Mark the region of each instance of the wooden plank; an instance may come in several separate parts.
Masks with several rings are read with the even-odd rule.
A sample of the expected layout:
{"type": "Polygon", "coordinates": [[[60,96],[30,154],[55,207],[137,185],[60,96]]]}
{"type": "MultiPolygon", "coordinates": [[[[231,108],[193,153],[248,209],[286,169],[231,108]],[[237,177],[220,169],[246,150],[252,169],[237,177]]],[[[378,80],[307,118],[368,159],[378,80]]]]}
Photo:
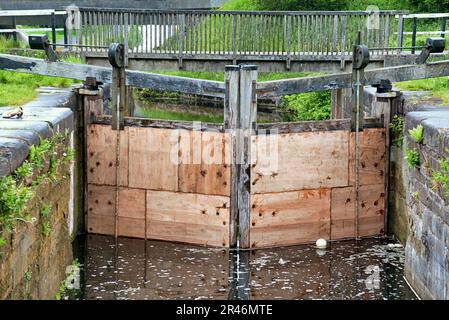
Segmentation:
{"type": "Polygon", "coordinates": [[[253,158],[251,188],[251,193],[270,193],[310,189],[328,188],[348,185],[349,139],[349,131],[334,131],[330,132],[318,132],[285,134],[277,135],[275,140],[259,136],[252,136],[253,158]],[[267,155],[268,150],[272,151],[267,155]]]}
{"type": "MultiPolygon", "coordinates": [[[[359,181],[360,185],[373,185],[384,184],[385,178],[385,171],[386,167],[385,165],[386,149],[385,145],[386,137],[386,129],[366,129],[360,133],[360,147],[359,152],[360,156],[359,175],[359,181]]],[[[350,151],[349,162],[349,185],[354,185],[355,155],[355,133],[351,133],[349,151],[350,151]]]]}
{"type": "Polygon", "coordinates": [[[331,193],[330,189],[321,189],[319,190],[306,190],[293,192],[253,195],[252,200],[251,225],[251,247],[255,248],[270,247],[311,243],[321,238],[330,239],[330,205],[331,193]]]}
{"type": "MultiPolygon", "coordinates": [[[[115,217],[114,213],[115,205],[115,187],[109,186],[101,186],[88,184],[88,211],[87,218],[88,232],[98,234],[111,235],[115,235],[115,217]]],[[[137,238],[145,238],[145,191],[141,190],[125,188],[120,188],[119,196],[118,229],[118,235],[123,236],[137,238]]]]}
{"type": "Polygon", "coordinates": [[[226,89],[224,103],[224,127],[229,133],[229,145],[230,161],[229,165],[231,170],[230,175],[230,226],[230,247],[235,248],[237,247],[238,224],[238,201],[237,156],[238,154],[237,149],[236,130],[239,126],[238,122],[239,102],[239,66],[227,66],[225,69],[225,81],[226,89]]]}
{"type": "Polygon", "coordinates": [[[251,191],[250,183],[251,181],[251,150],[252,148],[251,137],[253,130],[257,130],[257,102],[256,87],[258,71],[256,66],[242,65],[240,69],[239,104],[238,129],[236,133],[236,151],[239,153],[236,155],[237,163],[237,199],[239,215],[239,243],[240,247],[245,249],[250,248],[250,213],[251,191]]]}
{"type": "MultiPolygon", "coordinates": [[[[45,75],[55,77],[62,77],[84,81],[88,77],[94,77],[100,82],[111,83],[112,79],[112,68],[80,64],[62,62],[54,63],[48,63],[45,60],[11,55],[0,54],[0,69],[25,73],[31,73],[45,75]]],[[[210,96],[222,97],[224,94],[224,83],[215,81],[203,80],[153,74],[139,71],[127,70],[126,73],[127,85],[140,88],[152,88],[156,90],[177,92],[210,96]]]]}
{"type": "Polygon", "coordinates": [[[180,130],[179,135],[179,191],[190,193],[198,193],[212,195],[221,195],[230,196],[230,177],[231,173],[230,162],[229,135],[221,133],[192,131],[180,130]]]}
{"type": "Polygon", "coordinates": [[[146,212],[145,201],[146,194],[145,190],[124,188],[121,188],[119,192],[119,209],[118,216],[121,217],[131,219],[145,219],[146,212]]]}
{"type": "Polygon", "coordinates": [[[147,191],[147,237],[151,239],[181,242],[195,244],[225,247],[229,245],[229,198],[220,196],[209,196],[197,194],[192,194],[156,191],[147,191]]]}
{"type": "MultiPolygon", "coordinates": [[[[112,130],[110,126],[93,124],[88,126],[87,131],[87,177],[88,183],[103,185],[116,185],[116,170],[115,166],[116,152],[116,147],[117,143],[116,139],[116,135],[112,130]]],[[[129,131],[127,127],[125,130],[121,132],[120,143],[120,186],[128,186],[128,137],[129,131]]]]}
{"type": "MultiPolygon", "coordinates": [[[[140,127],[149,128],[172,129],[197,130],[200,131],[225,132],[224,131],[223,125],[210,123],[198,123],[185,121],[167,120],[161,120],[144,118],[132,117],[125,117],[125,126],[140,127]]],[[[100,115],[96,116],[94,122],[98,124],[111,125],[111,115],[100,115]]]]}
{"type": "Polygon", "coordinates": [[[309,223],[316,221],[326,221],[330,219],[330,189],[321,189],[317,190],[305,190],[281,193],[257,194],[252,196],[251,224],[252,228],[256,228],[290,224],[309,223]]]}
{"type": "Polygon", "coordinates": [[[178,142],[179,130],[149,128],[145,128],[129,127],[129,186],[133,188],[139,188],[157,190],[178,191],[178,142]]]}
{"type": "MultiPolygon", "coordinates": [[[[363,237],[380,235],[384,233],[384,213],[385,195],[384,184],[375,185],[361,186],[360,191],[359,224],[359,235],[363,237]]],[[[349,238],[353,238],[356,236],[355,229],[355,191],[353,187],[348,187],[344,188],[336,188],[332,189],[331,206],[331,238],[334,240],[349,238]]]]}
{"type": "MultiPolygon", "coordinates": [[[[351,73],[341,73],[331,75],[282,80],[258,83],[258,94],[259,98],[269,98],[307,92],[345,88],[351,88],[351,73]]],[[[439,62],[433,62],[422,65],[410,65],[382,68],[370,69],[365,71],[365,85],[371,85],[377,83],[382,79],[388,79],[393,82],[399,82],[411,80],[449,76],[449,61],[441,61],[439,62]]]]}

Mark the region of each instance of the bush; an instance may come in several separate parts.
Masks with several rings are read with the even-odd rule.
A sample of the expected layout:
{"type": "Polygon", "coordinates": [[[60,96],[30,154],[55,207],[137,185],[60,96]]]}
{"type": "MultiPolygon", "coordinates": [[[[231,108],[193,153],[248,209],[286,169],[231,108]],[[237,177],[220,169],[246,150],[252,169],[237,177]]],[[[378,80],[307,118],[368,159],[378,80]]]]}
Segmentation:
{"type": "Polygon", "coordinates": [[[284,99],[284,106],[287,110],[286,121],[308,121],[329,120],[330,118],[331,95],[330,91],[319,91],[316,92],[286,96],[284,99]]]}
{"type": "Polygon", "coordinates": [[[268,10],[277,11],[275,10],[306,11],[319,11],[326,10],[330,11],[339,10],[364,10],[369,6],[376,6],[383,10],[398,10],[405,9],[414,12],[447,12],[449,8],[449,0],[398,0],[394,1],[388,0],[362,0],[358,1],[344,0],[232,0],[224,5],[223,9],[230,10],[268,10]]]}

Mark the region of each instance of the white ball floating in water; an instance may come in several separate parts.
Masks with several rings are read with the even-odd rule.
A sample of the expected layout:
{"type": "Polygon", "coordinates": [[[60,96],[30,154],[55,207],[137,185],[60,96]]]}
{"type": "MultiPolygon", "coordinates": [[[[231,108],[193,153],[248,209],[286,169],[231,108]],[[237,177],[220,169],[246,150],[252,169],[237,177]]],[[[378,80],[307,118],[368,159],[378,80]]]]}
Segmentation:
{"type": "Polygon", "coordinates": [[[324,239],[318,239],[316,243],[316,247],[320,249],[326,249],[327,247],[327,241],[324,239]]]}

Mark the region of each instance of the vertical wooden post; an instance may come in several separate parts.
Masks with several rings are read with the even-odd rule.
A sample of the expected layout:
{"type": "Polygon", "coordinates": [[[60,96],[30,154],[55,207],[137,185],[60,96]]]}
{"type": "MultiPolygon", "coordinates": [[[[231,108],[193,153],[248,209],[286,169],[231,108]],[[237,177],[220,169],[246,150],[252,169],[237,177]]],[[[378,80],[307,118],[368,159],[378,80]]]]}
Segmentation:
{"type": "Polygon", "coordinates": [[[230,217],[230,247],[237,247],[237,243],[240,248],[246,249],[250,248],[250,197],[251,143],[251,136],[257,125],[257,96],[255,91],[257,78],[257,66],[242,65],[244,66],[227,66],[225,70],[226,92],[224,114],[224,120],[225,128],[231,137],[231,194],[230,217]],[[236,238],[238,233],[239,239],[236,238]]]}
{"type": "Polygon", "coordinates": [[[186,27],[185,14],[182,14],[178,16],[179,18],[179,30],[180,28],[179,37],[179,53],[178,59],[179,63],[178,67],[179,69],[183,69],[183,63],[184,45],[185,29],[186,27]]]}
{"type": "Polygon", "coordinates": [[[346,31],[347,23],[346,16],[342,16],[341,19],[341,66],[341,70],[344,70],[345,68],[345,63],[346,45],[346,31]]]}
{"type": "Polygon", "coordinates": [[[287,25],[286,24],[287,34],[287,61],[286,66],[287,70],[290,70],[291,66],[291,22],[290,17],[286,17],[284,21],[287,25]]]}
{"type": "Polygon", "coordinates": [[[236,162],[237,154],[237,144],[236,138],[237,130],[239,125],[238,121],[239,117],[239,92],[240,70],[240,66],[226,66],[225,71],[225,84],[226,86],[224,112],[224,126],[226,131],[230,136],[231,163],[229,164],[231,168],[231,184],[230,188],[231,192],[230,197],[230,219],[229,226],[230,230],[229,237],[230,235],[229,243],[231,248],[237,248],[238,220],[238,187],[237,160],[236,162]]]}
{"type": "Polygon", "coordinates": [[[237,29],[236,20],[236,16],[234,13],[232,16],[232,46],[233,62],[235,66],[236,62],[237,54],[236,49],[237,51],[236,44],[237,29]]]}
{"type": "Polygon", "coordinates": [[[333,89],[331,92],[332,96],[331,97],[331,119],[343,119],[343,108],[344,104],[343,97],[343,89],[333,89]]]}
{"type": "Polygon", "coordinates": [[[401,49],[403,45],[403,41],[404,23],[404,17],[403,15],[399,15],[398,22],[398,36],[397,41],[398,53],[400,53],[402,49],[401,49]]]}
{"type": "Polygon", "coordinates": [[[257,125],[257,97],[256,93],[257,73],[257,66],[247,65],[241,65],[240,70],[239,121],[239,128],[237,137],[238,165],[238,183],[238,201],[239,223],[239,248],[246,249],[251,248],[250,237],[251,188],[251,136],[257,125]]]}

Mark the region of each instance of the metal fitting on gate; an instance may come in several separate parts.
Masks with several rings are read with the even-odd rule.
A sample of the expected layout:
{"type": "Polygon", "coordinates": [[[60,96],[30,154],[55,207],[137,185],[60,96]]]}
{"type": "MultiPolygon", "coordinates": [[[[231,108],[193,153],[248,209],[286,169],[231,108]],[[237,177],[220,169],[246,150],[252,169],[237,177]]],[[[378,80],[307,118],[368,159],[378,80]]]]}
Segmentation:
{"type": "Polygon", "coordinates": [[[57,55],[55,51],[53,49],[52,45],[49,40],[47,35],[30,35],[28,39],[29,45],[31,49],[36,50],[44,50],[48,61],[55,62],[59,60],[57,55]]]}
{"type": "Polygon", "coordinates": [[[108,53],[108,59],[111,65],[115,68],[121,68],[125,67],[125,48],[123,44],[115,43],[114,43],[109,46],[108,53]]]}
{"type": "Polygon", "coordinates": [[[124,120],[125,110],[127,110],[127,102],[126,75],[125,64],[126,66],[126,53],[124,44],[114,43],[110,45],[108,52],[108,59],[113,68],[111,89],[112,107],[112,130],[124,130],[125,118],[124,120]]]}
{"type": "Polygon", "coordinates": [[[418,57],[415,62],[417,64],[424,64],[432,53],[443,53],[445,49],[446,43],[446,39],[444,38],[428,38],[424,47],[421,53],[418,57]]]}
{"type": "Polygon", "coordinates": [[[368,47],[364,45],[356,45],[354,49],[353,65],[353,69],[359,70],[362,69],[366,68],[370,61],[370,55],[368,47]]]}

